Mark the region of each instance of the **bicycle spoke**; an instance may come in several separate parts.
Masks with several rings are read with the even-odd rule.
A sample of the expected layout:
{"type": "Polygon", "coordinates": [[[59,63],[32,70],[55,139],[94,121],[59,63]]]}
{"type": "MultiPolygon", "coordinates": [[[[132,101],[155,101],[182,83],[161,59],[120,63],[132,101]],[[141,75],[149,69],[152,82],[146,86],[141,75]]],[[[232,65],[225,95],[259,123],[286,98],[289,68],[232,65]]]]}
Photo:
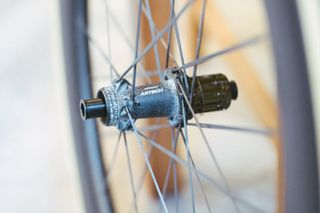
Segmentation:
{"type": "Polygon", "coordinates": [[[106,55],[100,46],[94,38],[87,32],[85,32],[86,37],[87,37],[90,44],[94,47],[107,63],[109,63],[110,66],[112,70],[117,76],[118,77],[120,77],[120,75],[117,70],[114,66],[111,61],[106,55]]]}
{"type": "MultiPolygon", "coordinates": [[[[204,25],[205,12],[207,0],[203,0],[201,12],[201,16],[199,22],[200,22],[199,25],[197,38],[196,51],[196,55],[195,59],[198,60],[200,55],[200,51],[202,40],[203,31],[204,25]]],[[[193,75],[192,79],[191,88],[189,94],[189,98],[191,104],[192,102],[192,95],[194,90],[196,77],[197,69],[197,67],[199,66],[195,65],[193,71],[193,75]]]]}
{"type": "MultiPolygon", "coordinates": [[[[146,163],[143,169],[141,174],[138,179],[139,180],[138,183],[136,191],[137,201],[138,202],[139,195],[141,191],[142,187],[142,185],[144,182],[146,178],[146,173],[147,175],[148,167],[146,163]]],[[[154,147],[150,146],[149,147],[147,151],[148,160],[149,158],[150,160],[150,156],[152,152],[153,148],[154,147]]],[[[131,212],[131,210],[134,206],[134,201],[133,201],[130,206],[131,206],[129,212],[131,212]]]]}
{"type": "Polygon", "coordinates": [[[213,129],[226,130],[237,131],[247,133],[258,134],[263,136],[267,136],[271,137],[275,132],[275,130],[271,129],[260,129],[246,128],[233,126],[221,125],[214,124],[200,123],[199,124],[193,123],[188,123],[189,126],[192,126],[196,127],[200,126],[202,128],[213,129]]]}
{"type": "MultiPolygon", "coordinates": [[[[178,192],[179,194],[178,187],[178,179],[177,172],[176,163],[177,162],[173,161],[173,174],[174,190],[174,196],[176,207],[176,213],[180,212],[179,211],[179,205],[178,192]]],[[[178,143],[174,141],[174,129],[172,126],[171,131],[171,142],[172,150],[175,150],[175,145],[178,143]]],[[[178,136],[178,131],[177,133],[177,138],[178,136]]]]}
{"type": "Polygon", "coordinates": [[[162,129],[172,127],[168,124],[161,124],[157,125],[154,125],[140,128],[140,132],[156,131],[162,129]]]}
{"type": "MultiPolygon", "coordinates": [[[[135,50],[135,54],[134,58],[136,59],[138,56],[139,45],[140,35],[141,16],[142,14],[142,0],[139,0],[138,7],[138,15],[137,26],[136,33],[135,50]]],[[[137,69],[137,64],[135,64],[133,68],[133,79],[132,83],[133,89],[132,100],[134,99],[135,93],[134,95],[136,80],[136,71],[137,73],[136,67],[137,69]]]]}
{"type": "MultiPolygon", "coordinates": [[[[135,51],[135,48],[128,36],[126,34],[124,29],[122,28],[120,23],[116,17],[112,12],[113,11],[109,10],[110,20],[111,18],[114,23],[115,28],[117,29],[121,36],[130,48],[134,51],[135,51]]],[[[163,38],[160,38],[160,41],[161,43],[167,51],[169,49],[165,42],[163,38]]],[[[170,51],[170,58],[171,58],[175,61],[172,53],[170,51]]],[[[140,64],[140,65],[143,71],[144,70],[143,65],[140,64]]],[[[146,13],[144,7],[142,7],[144,13],[146,13]]],[[[158,32],[157,29],[153,28],[156,32],[158,32]]],[[[142,74],[149,74],[146,72],[142,74]]],[[[176,61],[175,64],[177,65],[176,61]]]]}
{"type": "MultiPolygon", "coordinates": [[[[169,182],[170,175],[172,168],[174,162],[172,158],[171,157],[167,168],[167,169],[165,177],[165,179],[162,189],[162,195],[165,199],[167,191],[167,187],[169,182]]],[[[175,153],[176,153],[177,144],[179,135],[179,131],[177,135],[175,139],[173,134],[172,139],[171,144],[172,142],[172,152],[175,153]]],[[[158,212],[160,211],[160,207],[159,205],[157,213],[158,212]]],[[[178,127],[179,129],[181,128],[179,127],[178,127]]],[[[170,133],[172,134],[174,133],[170,133]]],[[[176,189],[176,186],[175,187],[176,189]]]]}
{"type": "MultiPolygon", "coordinates": [[[[192,157],[188,143],[186,139],[186,135],[185,137],[183,133],[181,129],[181,135],[183,139],[187,153],[187,154],[189,157],[193,167],[195,169],[195,174],[200,185],[202,193],[205,199],[207,207],[209,212],[212,212],[210,206],[208,199],[206,194],[201,180],[198,173],[196,171],[197,171],[196,168],[194,161],[192,157]]],[[[187,133],[186,134],[187,136],[187,133]]]]}
{"type": "MultiPolygon", "coordinates": [[[[196,168],[196,167],[191,154],[189,145],[188,132],[187,127],[186,112],[184,104],[182,109],[183,115],[183,119],[185,135],[183,133],[182,129],[180,130],[181,132],[182,139],[183,139],[186,150],[186,153],[188,157],[188,160],[191,161],[192,165],[195,170],[196,171],[196,168]]],[[[200,185],[202,193],[205,199],[207,207],[210,213],[211,212],[212,212],[209,204],[208,199],[204,190],[203,185],[197,172],[195,174],[200,185]]]]}
{"type": "MultiPolygon", "coordinates": [[[[118,20],[118,18],[113,14],[112,10],[107,11],[109,12],[109,16],[112,21],[115,24],[113,25],[115,29],[117,29],[121,36],[127,44],[132,50],[135,50],[135,48],[132,41],[130,40],[129,36],[126,35],[126,31],[123,28],[118,20]]],[[[108,7],[109,7],[108,3],[106,3],[108,7]]]]}
{"type": "Polygon", "coordinates": [[[240,212],[239,208],[235,200],[232,198],[230,186],[229,185],[216,158],[213,152],[205,135],[202,129],[198,124],[199,124],[199,122],[196,115],[193,110],[188,100],[187,96],[184,91],[183,86],[178,82],[177,82],[181,92],[182,93],[186,103],[193,116],[193,117],[196,122],[198,126],[198,128],[203,139],[211,157],[215,165],[218,170],[218,172],[222,179],[225,185],[232,202],[237,212],[240,212]]]}
{"type": "Polygon", "coordinates": [[[118,137],[117,141],[116,146],[112,155],[112,156],[109,166],[107,170],[108,171],[106,176],[105,178],[105,182],[108,183],[110,176],[111,172],[112,173],[114,166],[116,158],[117,157],[120,143],[121,135],[121,131],[118,136],[118,137]]]}
{"type": "MultiPolygon", "coordinates": [[[[189,142],[187,130],[186,119],[186,114],[184,104],[182,107],[182,112],[184,128],[186,134],[184,138],[183,139],[186,150],[187,159],[188,165],[189,185],[190,191],[192,198],[192,207],[194,213],[195,211],[195,199],[193,186],[193,182],[191,166],[189,151],[189,142]]],[[[181,134],[183,134],[182,130],[180,128],[181,134]]]]}
{"type": "MultiPolygon", "coordinates": [[[[153,20],[150,6],[149,1],[150,0],[145,0],[146,8],[145,10],[144,10],[147,17],[150,30],[152,40],[156,39],[155,38],[155,26],[153,20]]],[[[160,58],[158,48],[158,46],[156,42],[153,48],[154,52],[154,53],[156,64],[157,71],[159,72],[159,76],[160,76],[160,72],[161,68],[160,63],[160,58]]]]}
{"type": "Polygon", "coordinates": [[[264,35],[259,35],[246,40],[242,42],[235,45],[213,53],[200,58],[197,60],[192,61],[188,63],[181,67],[175,68],[175,70],[186,69],[197,65],[202,64],[213,58],[224,55],[225,54],[230,53],[232,52],[254,44],[256,44],[260,42],[267,37],[264,35]]]}
{"type": "MultiPolygon", "coordinates": [[[[132,51],[135,52],[135,48],[130,39],[126,34],[125,29],[124,31],[120,23],[116,17],[112,12],[113,11],[109,10],[110,19],[112,19],[114,26],[118,31],[125,42],[132,51]]],[[[149,77],[151,77],[153,73],[146,72],[142,64],[139,64],[140,69],[139,72],[140,74],[141,72],[142,76],[146,77],[147,82],[150,84],[151,84],[151,81],[149,77]]],[[[137,75],[139,75],[138,72],[137,75]]]]}
{"type": "Polygon", "coordinates": [[[162,37],[170,28],[173,24],[177,22],[177,21],[186,10],[195,0],[189,0],[179,12],[176,17],[171,20],[170,21],[156,36],[144,49],[138,57],[138,58],[134,60],[132,64],[128,67],[118,79],[119,80],[120,80],[131,70],[133,66],[142,60],[142,59],[150,50],[162,37]]]}
{"type": "MultiPolygon", "coordinates": [[[[178,25],[176,22],[174,25],[175,33],[175,35],[178,47],[180,58],[180,60],[183,68],[184,64],[185,65],[184,55],[183,55],[181,39],[180,40],[180,35],[178,27],[178,25]]],[[[187,90],[189,89],[189,85],[187,79],[186,69],[182,68],[184,76],[184,80],[187,90]]],[[[175,13],[173,10],[173,17],[175,17],[175,13]]]]}
{"type": "MultiPolygon", "coordinates": [[[[222,193],[234,199],[243,205],[253,210],[253,212],[264,212],[264,211],[255,206],[239,197],[229,193],[227,189],[223,186],[221,185],[215,180],[204,172],[198,169],[192,167],[192,171],[195,173],[196,171],[199,175],[199,176],[211,183],[217,189],[222,193]]],[[[140,132],[138,132],[139,135],[145,139],[151,145],[162,152],[166,155],[171,158],[177,163],[182,166],[188,169],[188,163],[184,160],[179,157],[159,144],[155,141],[149,138],[140,132]]]]}
{"type": "MultiPolygon", "coordinates": [[[[155,38],[154,33],[159,33],[159,32],[154,23],[152,18],[150,6],[147,7],[149,7],[148,11],[143,5],[142,9],[149,21],[149,25],[152,37],[153,40],[155,38]]],[[[175,66],[178,66],[178,64],[174,57],[173,53],[170,51],[170,47],[169,45],[170,43],[167,44],[162,36],[159,41],[167,52],[167,57],[172,59],[173,63],[174,61],[175,66]]],[[[158,60],[159,56],[156,55],[157,52],[158,54],[158,51],[155,51],[157,69],[159,77],[161,73],[159,67],[160,69],[160,60],[158,60]]],[[[172,30],[172,26],[171,25],[168,35],[171,35],[172,30]]],[[[146,0],[146,2],[149,6],[149,0],[148,1],[146,0]]],[[[156,43],[154,47],[157,49],[157,45],[156,43]]],[[[165,67],[167,68],[168,66],[166,65],[165,67]]],[[[165,60],[168,61],[168,59],[165,60]]],[[[171,18],[170,19],[171,21],[171,18]]],[[[167,62],[166,63],[167,65],[167,62]]]]}
{"type": "MultiPolygon", "coordinates": [[[[145,71],[143,67],[140,63],[139,68],[139,72],[136,73],[136,78],[145,78],[148,84],[152,84],[151,77],[158,76],[158,72],[153,70],[151,70],[145,71]]],[[[97,81],[102,80],[107,77],[108,77],[108,75],[98,73],[100,74],[94,74],[90,77],[95,81],[97,81]]],[[[128,78],[133,77],[133,73],[131,73],[127,75],[128,78]]]]}
{"type": "MultiPolygon", "coordinates": [[[[146,173],[147,175],[148,167],[146,163],[145,165],[142,171],[143,171],[138,179],[139,181],[137,187],[137,200],[142,188],[142,185],[146,178],[146,173]]],[[[150,160],[150,158],[153,148],[153,146],[149,145],[147,152],[148,159],[150,160]]],[[[152,136],[151,138],[155,137],[157,136],[159,132],[154,132],[150,135],[152,136]]],[[[132,212],[130,211],[133,207],[133,204],[132,202],[129,212],[132,212]]],[[[160,119],[157,119],[159,120],[155,123],[159,123],[160,121],[160,119]]],[[[140,130],[141,132],[141,129],[140,130]]]]}
{"type": "Polygon", "coordinates": [[[136,192],[134,184],[132,169],[128,147],[127,138],[126,139],[126,134],[127,133],[123,132],[123,136],[125,144],[127,158],[128,168],[129,168],[130,180],[133,195],[135,210],[136,213],[140,212],[138,210],[137,199],[136,192]]]}
{"type": "MultiPolygon", "coordinates": [[[[142,136],[148,143],[162,152],[179,164],[188,169],[188,165],[187,161],[184,160],[179,157],[169,150],[165,148],[159,144],[155,141],[149,138],[142,133],[140,132],[138,132],[140,136],[142,136]]],[[[209,180],[209,178],[215,187],[216,187],[224,193],[226,192],[223,186],[221,186],[218,182],[213,179],[208,175],[198,170],[196,171],[204,178],[209,180]]],[[[191,171],[195,171],[194,167],[191,171]]]]}
{"type": "MultiPolygon", "coordinates": [[[[146,8],[144,6],[144,4],[142,8],[144,13],[147,17],[147,18],[151,20],[150,26],[149,24],[150,30],[151,30],[156,33],[160,33],[159,32],[154,23],[151,15],[151,12],[147,12],[146,8]]],[[[159,43],[163,45],[161,46],[163,46],[165,50],[167,50],[169,57],[172,59],[176,66],[178,66],[178,65],[175,59],[174,60],[174,56],[171,52],[168,45],[166,43],[164,39],[164,38],[161,37],[159,41],[161,42],[159,43]]],[[[172,29],[172,27],[171,25],[169,32],[170,34],[170,30],[172,29]]],[[[149,4],[149,0],[148,3],[147,0],[145,1],[149,4]]],[[[150,9],[149,11],[151,11],[150,9]]]]}
{"type": "MultiPolygon", "coordinates": [[[[110,61],[112,61],[111,50],[111,41],[110,43],[111,39],[110,29],[109,16],[109,9],[107,1],[109,0],[104,0],[105,7],[106,13],[106,26],[107,36],[108,56],[110,61]]],[[[111,82],[109,83],[112,83],[113,77],[112,67],[110,63],[110,68],[109,70],[110,76],[110,80],[111,82]]]]}
{"type": "MultiPolygon", "coordinates": [[[[166,57],[165,68],[168,68],[169,66],[170,53],[171,45],[171,40],[172,30],[172,26],[171,26],[169,31],[168,33],[167,48],[166,53],[166,57]]],[[[174,0],[170,0],[170,16],[169,20],[171,21],[173,17],[174,9],[175,2],[174,0]]]]}
{"type": "Polygon", "coordinates": [[[112,69],[119,78],[120,76],[120,75],[113,65],[111,61],[106,55],[102,49],[100,45],[98,45],[97,41],[93,38],[86,27],[81,24],[78,23],[77,26],[81,31],[87,38],[89,42],[99,53],[104,59],[108,63],[109,63],[112,69]]]}
{"type": "Polygon", "coordinates": [[[168,210],[165,203],[163,198],[158,184],[153,171],[147,155],[144,149],[144,147],[142,143],[140,135],[138,134],[138,130],[137,130],[131,115],[128,108],[125,108],[127,114],[129,118],[131,124],[133,128],[135,134],[137,138],[139,146],[144,156],[145,160],[146,164],[147,163],[150,174],[152,178],[153,182],[155,186],[160,200],[162,204],[165,211],[166,212],[168,213],[168,210]]]}

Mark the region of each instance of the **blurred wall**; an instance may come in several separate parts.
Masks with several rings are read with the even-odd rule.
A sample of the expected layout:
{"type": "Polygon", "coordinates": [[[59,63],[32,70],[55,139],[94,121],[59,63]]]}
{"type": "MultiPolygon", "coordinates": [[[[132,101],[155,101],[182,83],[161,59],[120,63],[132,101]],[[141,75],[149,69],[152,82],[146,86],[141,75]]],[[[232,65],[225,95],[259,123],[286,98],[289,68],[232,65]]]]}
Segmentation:
{"type": "Polygon", "coordinates": [[[72,174],[69,169],[71,160],[65,155],[62,132],[59,127],[59,120],[65,119],[59,114],[56,106],[60,104],[56,98],[53,78],[54,78],[51,60],[50,31],[50,19],[51,1],[33,0],[1,0],[0,5],[0,96],[1,103],[0,112],[0,205],[1,212],[80,212],[76,197],[77,193],[73,183],[72,174]]]}

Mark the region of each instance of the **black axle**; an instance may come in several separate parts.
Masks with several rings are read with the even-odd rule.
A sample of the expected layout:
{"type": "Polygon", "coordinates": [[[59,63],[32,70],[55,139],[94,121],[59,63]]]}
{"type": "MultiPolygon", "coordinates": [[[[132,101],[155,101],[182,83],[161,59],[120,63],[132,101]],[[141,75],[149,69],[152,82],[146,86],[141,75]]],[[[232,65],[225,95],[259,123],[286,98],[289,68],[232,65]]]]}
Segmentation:
{"type": "Polygon", "coordinates": [[[104,99],[100,99],[98,98],[94,99],[80,100],[80,111],[82,119],[84,120],[92,118],[97,118],[101,117],[106,116],[106,104],[104,99]]]}

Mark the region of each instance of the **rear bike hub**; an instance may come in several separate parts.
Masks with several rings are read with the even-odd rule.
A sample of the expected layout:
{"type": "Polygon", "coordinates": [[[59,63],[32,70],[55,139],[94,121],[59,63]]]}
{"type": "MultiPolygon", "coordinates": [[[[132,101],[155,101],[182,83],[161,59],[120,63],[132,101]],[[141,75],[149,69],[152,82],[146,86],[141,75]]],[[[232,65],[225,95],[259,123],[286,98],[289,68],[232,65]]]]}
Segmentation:
{"type": "MultiPolygon", "coordinates": [[[[126,112],[130,112],[132,119],[135,120],[144,118],[165,117],[169,118],[170,124],[174,126],[182,125],[183,118],[182,115],[185,114],[188,120],[192,118],[192,114],[189,109],[182,92],[180,89],[182,87],[185,91],[192,86],[192,78],[183,76],[185,75],[180,71],[167,70],[163,74],[159,84],[142,86],[133,88],[131,84],[126,80],[122,79],[114,83],[110,86],[101,88],[97,94],[97,98],[84,100],[80,100],[80,109],[81,115],[84,120],[92,118],[101,118],[102,123],[107,126],[115,126],[121,130],[130,130],[132,127],[130,118],[126,112]],[[182,113],[182,109],[186,109],[186,113],[182,113]]],[[[228,108],[233,100],[237,99],[238,91],[235,81],[230,81],[222,74],[215,74],[196,77],[191,102],[194,113],[200,113],[223,110],[228,108]]]]}

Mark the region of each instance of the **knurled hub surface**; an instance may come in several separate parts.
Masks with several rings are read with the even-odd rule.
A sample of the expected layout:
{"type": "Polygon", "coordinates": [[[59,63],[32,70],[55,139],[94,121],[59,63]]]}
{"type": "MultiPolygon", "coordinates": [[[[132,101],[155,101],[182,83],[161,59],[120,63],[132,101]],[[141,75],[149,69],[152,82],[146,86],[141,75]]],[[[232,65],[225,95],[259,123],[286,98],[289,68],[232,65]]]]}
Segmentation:
{"type": "Polygon", "coordinates": [[[107,126],[117,126],[119,129],[124,130],[130,128],[130,121],[128,117],[126,112],[125,107],[131,108],[131,102],[132,86],[124,79],[119,82],[115,82],[112,86],[106,87],[101,88],[98,94],[98,98],[104,98],[106,103],[106,116],[101,118],[102,122],[107,126]]]}

